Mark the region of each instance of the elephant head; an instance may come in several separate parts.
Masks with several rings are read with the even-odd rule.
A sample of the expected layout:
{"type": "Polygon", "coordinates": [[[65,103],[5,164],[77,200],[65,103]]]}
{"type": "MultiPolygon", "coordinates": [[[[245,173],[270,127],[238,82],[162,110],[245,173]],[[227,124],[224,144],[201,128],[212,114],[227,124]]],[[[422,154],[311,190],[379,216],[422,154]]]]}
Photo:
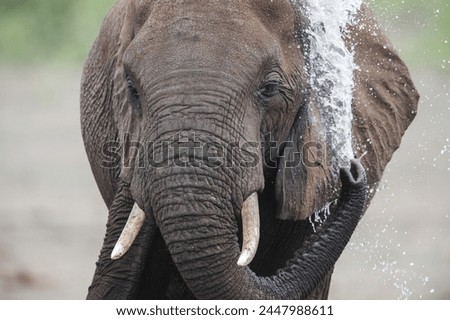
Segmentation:
{"type": "Polygon", "coordinates": [[[328,26],[309,20],[307,2],[286,0],[196,1],[119,0],[106,18],[85,66],[82,82],[81,115],[84,142],[95,178],[109,211],[107,231],[88,298],[170,298],[271,299],[326,298],[332,270],[365,209],[384,170],[416,112],[418,96],[406,68],[365,5],[355,9],[354,19],[339,36],[346,47],[334,49],[343,56],[351,52],[356,66],[346,77],[337,66],[314,55],[314,46],[321,43],[310,30],[324,31],[328,26]],[[349,101],[332,98],[333,88],[349,80],[349,101]],[[319,78],[333,68],[337,69],[335,82],[319,78]],[[317,231],[311,221],[313,217],[325,220],[317,231]]]}

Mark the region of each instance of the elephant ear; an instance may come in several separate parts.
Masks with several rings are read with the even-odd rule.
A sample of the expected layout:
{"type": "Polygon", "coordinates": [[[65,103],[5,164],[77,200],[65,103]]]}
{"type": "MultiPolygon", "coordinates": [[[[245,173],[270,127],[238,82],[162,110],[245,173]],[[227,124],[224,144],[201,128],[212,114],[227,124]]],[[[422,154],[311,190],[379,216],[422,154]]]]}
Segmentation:
{"type": "Polygon", "coordinates": [[[113,76],[114,82],[114,92],[112,105],[113,109],[114,120],[118,129],[120,139],[122,148],[122,164],[120,178],[124,181],[130,183],[132,178],[136,159],[138,155],[139,151],[140,124],[138,112],[133,108],[131,103],[127,77],[123,63],[123,58],[126,50],[134,38],[135,34],[136,1],[129,1],[125,9],[124,21],[119,35],[118,48],[116,54],[116,65],[113,76]]]}
{"type": "Polygon", "coordinates": [[[399,147],[404,133],[416,116],[419,99],[419,95],[412,81],[408,69],[395,50],[376,21],[370,9],[363,5],[357,17],[355,24],[348,29],[347,45],[354,48],[355,56],[355,61],[358,67],[354,74],[355,80],[355,86],[353,98],[353,148],[358,156],[366,154],[362,160],[368,176],[368,185],[374,187],[380,181],[384,170],[394,153],[399,147]]]}
{"type": "Polygon", "coordinates": [[[127,145],[131,141],[139,141],[139,131],[138,118],[130,104],[126,77],[123,64],[123,55],[134,36],[134,19],[137,1],[127,1],[123,0],[117,2],[105,19],[84,67],[81,88],[80,107],[83,138],[89,161],[95,178],[107,206],[111,206],[116,190],[117,180],[119,176],[127,183],[131,179],[135,156],[138,149],[127,145]]]}
{"type": "MultiPolygon", "coordinates": [[[[367,172],[369,187],[374,188],[380,180],[385,167],[400,144],[403,134],[415,117],[419,96],[414,86],[407,68],[384,34],[368,8],[364,5],[358,10],[354,23],[344,33],[347,48],[354,52],[354,60],[357,66],[353,74],[354,81],[352,106],[351,141],[354,157],[364,156],[362,162],[367,172]]],[[[327,133],[325,114],[317,98],[324,92],[314,92],[311,88],[308,101],[298,114],[288,141],[294,142],[285,147],[279,161],[278,171],[276,179],[277,217],[286,220],[304,220],[316,213],[326,211],[332,201],[336,200],[340,186],[337,171],[343,164],[335,145],[331,145],[332,137],[327,133]]]]}

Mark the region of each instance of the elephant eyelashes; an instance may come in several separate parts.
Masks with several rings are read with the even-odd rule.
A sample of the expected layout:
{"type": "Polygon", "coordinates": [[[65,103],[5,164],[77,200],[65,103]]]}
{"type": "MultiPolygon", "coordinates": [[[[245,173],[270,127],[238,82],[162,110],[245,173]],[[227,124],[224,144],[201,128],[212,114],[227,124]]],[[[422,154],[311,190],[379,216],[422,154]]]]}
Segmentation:
{"type": "Polygon", "coordinates": [[[140,108],[140,99],[139,94],[137,90],[133,80],[129,79],[127,79],[127,83],[129,94],[130,100],[134,108],[139,110],[140,108]]]}
{"type": "Polygon", "coordinates": [[[262,88],[260,90],[261,95],[265,97],[266,98],[270,98],[276,95],[280,92],[280,82],[269,82],[262,88]]]}
{"type": "Polygon", "coordinates": [[[282,80],[280,75],[276,72],[272,72],[267,75],[266,78],[260,87],[258,91],[259,94],[263,100],[266,100],[275,96],[279,94],[282,84],[282,80]]]}

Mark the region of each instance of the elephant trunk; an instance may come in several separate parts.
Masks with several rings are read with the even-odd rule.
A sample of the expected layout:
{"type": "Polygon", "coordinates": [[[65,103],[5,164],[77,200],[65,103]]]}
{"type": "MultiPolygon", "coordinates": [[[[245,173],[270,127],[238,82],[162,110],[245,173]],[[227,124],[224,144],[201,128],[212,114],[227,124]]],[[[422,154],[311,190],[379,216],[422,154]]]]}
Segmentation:
{"type": "MultiPolygon", "coordinates": [[[[152,198],[152,206],[156,221],[172,257],[185,281],[197,298],[211,298],[232,297],[230,293],[236,291],[235,284],[229,281],[233,276],[232,272],[239,256],[238,235],[238,225],[234,212],[233,203],[225,198],[231,197],[230,191],[232,190],[227,183],[222,184],[208,185],[208,174],[204,175],[197,173],[180,173],[159,181],[161,181],[152,198]]],[[[158,172],[160,174],[167,177],[166,173],[158,172]]]]}
{"type": "Polygon", "coordinates": [[[174,261],[185,281],[197,298],[204,299],[299,299],[306,298],[316,287],[332,268],[348,242],[363,212],[366,194],[366,179],[364,170],[358,161],[352,161],[351,169],[341,169],[342,191],[336,209],[319,232],[316,240],[297,252],[284,269],[278,271],[276,275],[269,277],[258,277],[247,267],[237,265],[240,252],[237,235],[238,225],[232,202],[223,195],[230,194],[231,186],[217,183],[211,191],[198,174],[180,174],[161,181],[162,186],[154,196],[152,203],[156,220],[174,261]]]}

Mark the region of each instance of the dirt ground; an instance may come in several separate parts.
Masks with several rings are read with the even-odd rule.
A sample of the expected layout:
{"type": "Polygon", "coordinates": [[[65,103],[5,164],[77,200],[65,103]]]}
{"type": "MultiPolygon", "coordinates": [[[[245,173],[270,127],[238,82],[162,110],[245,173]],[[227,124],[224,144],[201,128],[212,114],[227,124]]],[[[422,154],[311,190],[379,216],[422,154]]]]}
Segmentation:
{"type": "MultiPolygon", "coordinates": [[[[52,67],[19,68],[0,66],[0,295],[0,299],[84,299],[92,276],[104,233],[107,213],[90,171],[81,140],[78,105],[80,69],[63,69],[52,67]]],[[[450,217],[449,191],[450,187],[450,128],[448,124],[450,113],[450,75],[413,72],[414,78],[422,95],[420,110],[415,122],[407,132],[402,145],[387,169],[381,188],[336,267],[330,295],[331,299],[450,299],[450,217]]]]}

